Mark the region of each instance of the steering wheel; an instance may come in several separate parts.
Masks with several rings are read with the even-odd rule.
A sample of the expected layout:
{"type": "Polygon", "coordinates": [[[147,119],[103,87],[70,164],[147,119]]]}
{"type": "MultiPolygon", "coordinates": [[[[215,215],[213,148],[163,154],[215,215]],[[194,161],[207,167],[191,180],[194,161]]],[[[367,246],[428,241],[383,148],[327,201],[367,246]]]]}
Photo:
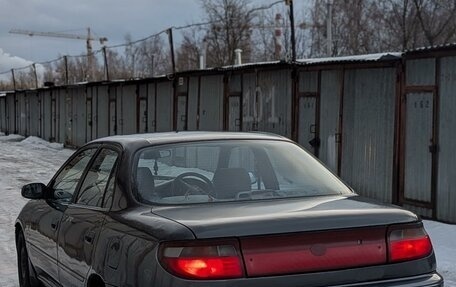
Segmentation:
{"type": "Polygon", "coordinates": [[[214,189],[213,186],[212,181],[205,176],[201,174],[194,172],[186,172],[181,174],[175,178],[175,181],[178,181],[184,184],[189,190],[189,192],[193,191],[197,192],[201,194],[205,194],[211,197],[214,193],[214,189]]]}

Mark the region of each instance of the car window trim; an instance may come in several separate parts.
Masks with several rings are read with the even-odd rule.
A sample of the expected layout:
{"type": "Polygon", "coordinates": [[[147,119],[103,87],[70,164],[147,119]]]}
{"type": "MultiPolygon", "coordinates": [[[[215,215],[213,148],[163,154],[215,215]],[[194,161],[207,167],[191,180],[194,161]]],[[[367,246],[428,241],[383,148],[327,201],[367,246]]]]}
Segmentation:
{"type": "MultiPolygon", "coordinates": [[[[104,209],[108,210],[111,208],[106,208],[95,206],[79,204],[76,202],[80,192],[80,189],[87,175],[89,170],[92,166],[95,160],[104,148],[110,149],[118,154],[118,156],[115,163],[113,167],[117,170],[117,162],[118,162],[121,155],[119,148],[114,145],[106,144],[98,144],[98,147],[95,153],[92,157],[85,169],[77,185],[71,201],[69,204],[73,206],[89,207],[93,207],[95,208],[104,210],[104,209]]],[[[104,199],[104,194],[105,196],[107,186],[106,186],[103,192],[103,201],[104,199]]],[[[108,178],[111,178],[112,172],[111,170],[110,177],[108,178]]]]}
{"type": "MultiPolygon", "coordinates": [[[[92,144],[85,146],[84,147],[80,149],[75,151],[65,162],[58,170],[54,175],[46,187],[51,188],[54,184],[56,179],[61,173],[68,164],[76,157],[80,154],[87,150],[91,149],[95,149],[95,151],[84,169],[83,174],[82,172],[81,178],[85,177],[88,168],[91,164],[93,160],[98,153],[100,145],[101,144],[95,143],[97,144],[92,144]]],[[[80,183],[80,178],[79,180],[72,197],[70,201],[65,203],[68,204],[74,203],[73,202],[75,198],[75,195],[78,191],[80,183]]],[[[56,201],[54,200],[56,199],[52,198],[49,200],[56,201]]]]}

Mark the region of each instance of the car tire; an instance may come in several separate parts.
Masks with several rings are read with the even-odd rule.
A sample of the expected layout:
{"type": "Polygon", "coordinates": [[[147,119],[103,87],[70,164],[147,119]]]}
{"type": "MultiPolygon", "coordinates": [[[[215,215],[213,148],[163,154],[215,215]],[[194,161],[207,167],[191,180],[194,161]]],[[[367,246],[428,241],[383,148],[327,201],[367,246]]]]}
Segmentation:
{"type": "Polygon", "coordinates": [[[19,279],[19,287],[40,287],[41,285],[35,275],[33,267],[29,259],[26,247],[24,236],[22,232],[23,231],[19,231],[17,238],[17,243],[16,247],[17,251],[18,273],[19,279]]]}

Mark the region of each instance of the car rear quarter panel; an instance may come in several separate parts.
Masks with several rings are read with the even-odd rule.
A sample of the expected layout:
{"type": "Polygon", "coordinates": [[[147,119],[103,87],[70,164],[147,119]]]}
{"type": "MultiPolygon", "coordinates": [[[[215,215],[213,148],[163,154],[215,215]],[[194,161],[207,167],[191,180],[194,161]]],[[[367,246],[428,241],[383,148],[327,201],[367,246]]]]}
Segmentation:
{"type": "Polygon", "coordinates": [[[157,261],[157,253],[159,242],[167,240],[190,240],[195,238],[192,232],[186,227],[178,223],[150,213],[150,208],[143,209],[139,208],[134,210],[111,213],[106,219],[105,223],[102,229],[94,255],[92,272],[100,275],[104,280],[106,284],[114,286],[160,286],[155,284],[158,275],[162,270],[157,261]]]}

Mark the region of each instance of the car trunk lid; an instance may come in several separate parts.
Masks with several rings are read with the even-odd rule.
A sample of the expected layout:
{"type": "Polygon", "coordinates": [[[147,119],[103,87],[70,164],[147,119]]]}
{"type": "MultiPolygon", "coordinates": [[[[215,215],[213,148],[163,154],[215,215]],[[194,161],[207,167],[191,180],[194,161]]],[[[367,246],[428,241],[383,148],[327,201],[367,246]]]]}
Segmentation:
{"type": "Polygon", "coordinates": [[[244,237],[262,235],[269,235],[317,231],[336,230],[363,227],[369,227],[386,226],[392,224],[414,222],[418,220],[417,216],[410,212],[393,206],[379,204],[370,200],[355,196],[322,196],[309,198],[251,201],[244,201],[181,205],[177,206],[156,206],[152,208],[153,213],[180,223],[188,227],[194,234],[197,239],[202,239],[232,237],[244,237]]]}

